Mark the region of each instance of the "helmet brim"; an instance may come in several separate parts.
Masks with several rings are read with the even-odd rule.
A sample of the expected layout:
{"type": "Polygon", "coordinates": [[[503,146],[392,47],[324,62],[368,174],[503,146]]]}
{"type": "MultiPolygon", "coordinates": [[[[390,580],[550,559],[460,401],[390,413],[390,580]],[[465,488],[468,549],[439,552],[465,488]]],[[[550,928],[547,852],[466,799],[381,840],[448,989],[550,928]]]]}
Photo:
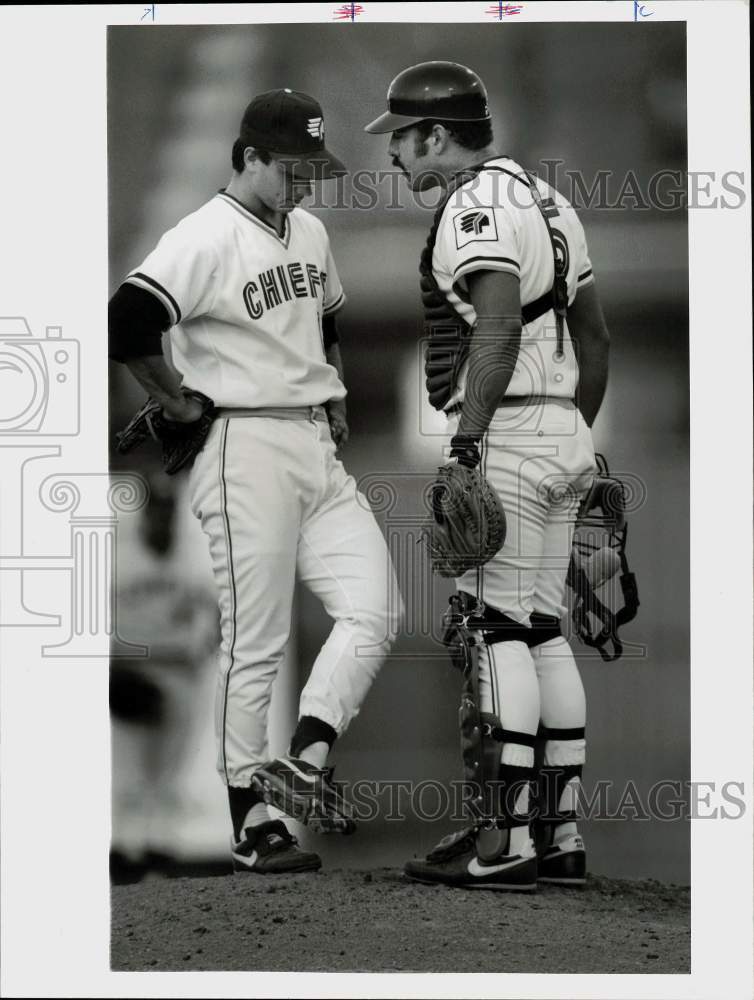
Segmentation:
{"type": "Polygon", "coordinates": [[[387,111],[366,126],[363,131],[373,134],[380,134],[391,133],[417,123],[426,119],[427,116],[407,116],[397,114],[387,111]]]}

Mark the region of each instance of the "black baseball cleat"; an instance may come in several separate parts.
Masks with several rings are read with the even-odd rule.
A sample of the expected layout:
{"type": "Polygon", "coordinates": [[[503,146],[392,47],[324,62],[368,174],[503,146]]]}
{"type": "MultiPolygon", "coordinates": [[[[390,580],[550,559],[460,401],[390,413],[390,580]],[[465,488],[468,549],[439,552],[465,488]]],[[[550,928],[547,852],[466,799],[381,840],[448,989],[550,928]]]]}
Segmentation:
{"type": "Polygon", "coordinates": [[[542,883],[578,887],[586,884],[586,858],[583,840],[579,834],[573,834],[553,843],[540,852],[538,863],[538,881],[542,883]]]}
{"type": "Polygon", "coordinates": [[[403,870],[410,879],[427,884],[437,883],[465,888],[482,888],[503,891],[533,892],[536,888],[537,878],[537,857],[532,843],[522,854],[507,855],[502,853],[492,860],[482,860],[478,857],[476,828],[468,827],[443,839],[424,859],[415,859],[406,863],[403,870]]]}
{"type": "Polygon", "coordinates": [[[230,842],[234,873],[276,874],[315,871],[321,869],[322,861],[318,854],[300,849],[297,840],[280,820],[271,820],[254,827],[246,827],[244,840],[230,842]]]}
{"type": "Polygon", "coordinates": [[[333,782],[333,768],[319,768],[299,758],[291,757],[281,757],[268,762],[256,771],[252,778],[252,785],[263,797],[266,803],[275,807],[288,816],[310,827],[314,832],[352,834],[356,828],[350,806],[333,782]]]}

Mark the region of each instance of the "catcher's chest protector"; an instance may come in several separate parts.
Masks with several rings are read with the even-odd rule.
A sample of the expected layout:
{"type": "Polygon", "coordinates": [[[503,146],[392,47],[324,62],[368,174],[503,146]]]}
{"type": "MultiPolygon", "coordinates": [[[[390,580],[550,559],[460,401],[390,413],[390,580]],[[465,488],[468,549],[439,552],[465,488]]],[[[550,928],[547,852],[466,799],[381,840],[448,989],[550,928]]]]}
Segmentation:
{"type": "Polygon", "coordinates": [[[528,188],[546,227],[553,252],[554,276],[552,288],[534,301],[522,306],[522,324],[531,323],[551,309],[555,312],[557,331],[557,352],[562,354],[564,325],[568,301],[566,278],[566,264],[559,253],[550,223],[534,178],[528,171],[524,170],[525,177],[483,162],[457,174],[449,184],[446,194],[435,212],[432,226],[420,258],[420,287],[425,317],[424,331],[427,342],[425,350],[425,374],[428,381],[432,378],[433,386],[430,390],[429,401],[437,410],[443,410],[456,390],[458,375],[468,353],[470,326],[452,307],[436,281],[432,268],[432,259],[439,227],[445,207],[455,191],[478,176],[480,172],[486,169],[509,174],[528,188]]]}
{"type": "Polygon", "coordinates": [[[453,394],[458,374],[468,351],[468,337],[471,327],[452,307],[439,287],[432,270],[432,259],[439,226],[448,201],[457,188],[475,178],[483,168],[484,163],[457,175],[449,185],[445,196],[436,210],[426,244],[421,254],[419,267],[420,277],[420,287],[424,312],[424,334],[427,341],[425,349],[425,374],[428,379],[435,376],[447,375],[447,379],[441,379],[442,387],[430,393],[430,404],[439,410],[444,409],[453,394]]]}

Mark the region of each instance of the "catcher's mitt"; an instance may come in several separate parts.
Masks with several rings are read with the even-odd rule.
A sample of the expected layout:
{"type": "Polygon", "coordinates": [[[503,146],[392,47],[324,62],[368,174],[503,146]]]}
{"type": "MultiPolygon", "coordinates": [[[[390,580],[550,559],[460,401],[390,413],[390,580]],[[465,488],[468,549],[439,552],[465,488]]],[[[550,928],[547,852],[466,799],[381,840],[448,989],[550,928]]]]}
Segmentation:
{"type": "Polygon", "coordinates": [[[192,464],[197,454],[202,450],[216,412],[213,401],[201,393],[191,390],[183,390],[185,396],[195,399],[202,405],[203,412],[198,419],[189,423],[172,421],[164,416],[161,404],[149,397],[123,430],[116,434],[117,450],[121,455],[129,452],[151,437],[162,444],[162,461],[165,472],[171,475],[192,464]]]}
{"type": "Polygon", "coordinates": [[[428,543],[433,571],[441,576],[457,578],[470,569],[484,565],[499,551],[505,541],[506,531],[506,518],[499,496],[477,468],[472,469],[462,464],[451,463],[440,467],[432,491],[432,520],[424,527],[423,534],[428,543]]]}

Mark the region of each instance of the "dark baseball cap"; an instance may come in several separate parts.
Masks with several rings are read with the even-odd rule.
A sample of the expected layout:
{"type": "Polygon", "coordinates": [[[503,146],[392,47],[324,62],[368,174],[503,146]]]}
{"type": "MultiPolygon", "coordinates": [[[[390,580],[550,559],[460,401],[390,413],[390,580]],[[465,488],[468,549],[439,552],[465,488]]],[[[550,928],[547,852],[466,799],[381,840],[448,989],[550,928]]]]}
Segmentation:
{"type": "Polygon", "coordinates": [[[295,175],[308,179],[322,180],[344,175],[347,171],[343,163],[326,149],[324,139],[324,117],[320,104],[308,95],[285,88],[269,91],[255,97],[245,110],[240,127],[240,138],[244,145],[265,149],[278,159],[293,164],[295,175]]]}

